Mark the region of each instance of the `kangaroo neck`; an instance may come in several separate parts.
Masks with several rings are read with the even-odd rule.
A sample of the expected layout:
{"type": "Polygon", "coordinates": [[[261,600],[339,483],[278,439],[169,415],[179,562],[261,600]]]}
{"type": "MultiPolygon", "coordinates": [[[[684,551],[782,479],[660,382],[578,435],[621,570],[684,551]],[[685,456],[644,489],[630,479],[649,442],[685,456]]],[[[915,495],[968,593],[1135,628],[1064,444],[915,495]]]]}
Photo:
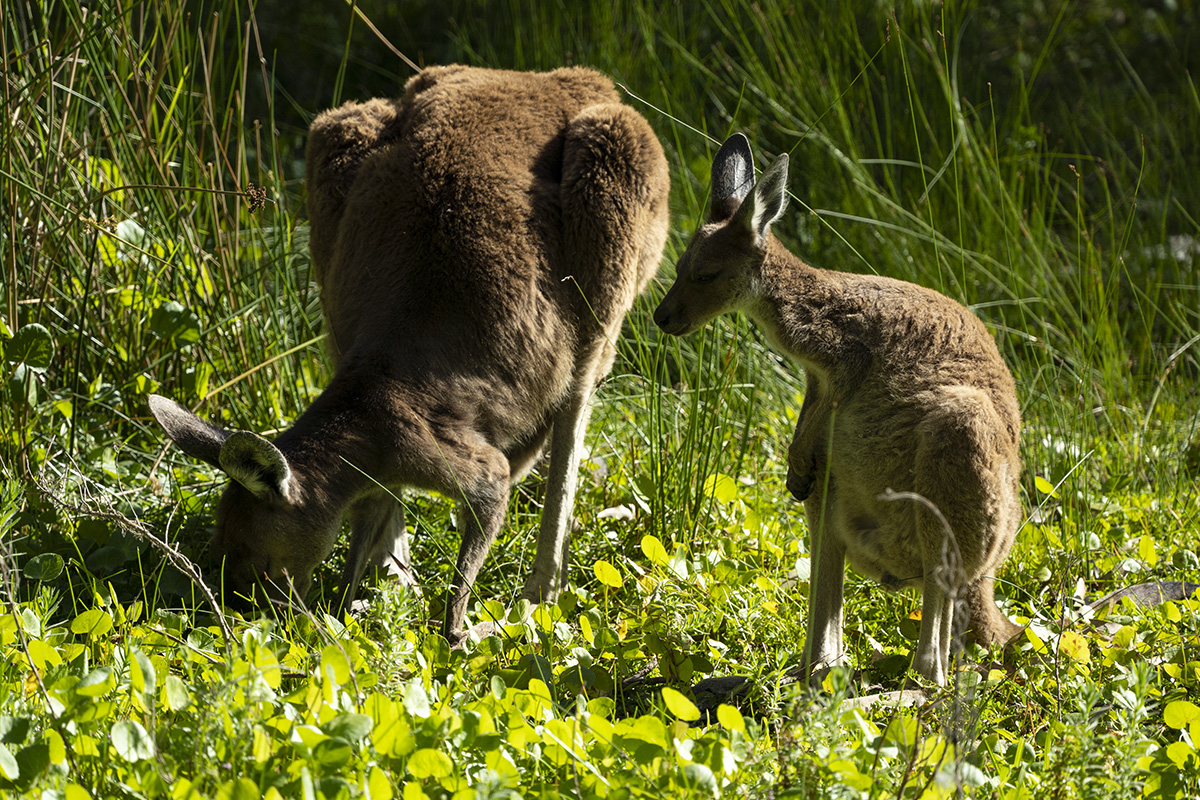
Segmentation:
{"type": "Polygon", "coordinates": [[[854,320],[861,320],[861,311],[851,293],[846,292],[847,276],[808,265],[791,253],[772,235],[768,234],[766,254],[761,264],[753,292],[754,299],[745,309],[775,349],[794,360],[807,371],[834,382],[854,365],[863,363],[864,332],[854,320]]]}
{"type": "Polygon", "coordinates": [[[345,369],[340,369],[319,397],[291,427],[276,439],[275,444],[285,456],[300,484],[305,502],[315,503],[330,510],[344,508],[375,485],[374,481],[386,482],[384,472],[384,451],[380,444],[387,440],[371,427],[379,416],[369,412],[373,393],[345,369]]]}

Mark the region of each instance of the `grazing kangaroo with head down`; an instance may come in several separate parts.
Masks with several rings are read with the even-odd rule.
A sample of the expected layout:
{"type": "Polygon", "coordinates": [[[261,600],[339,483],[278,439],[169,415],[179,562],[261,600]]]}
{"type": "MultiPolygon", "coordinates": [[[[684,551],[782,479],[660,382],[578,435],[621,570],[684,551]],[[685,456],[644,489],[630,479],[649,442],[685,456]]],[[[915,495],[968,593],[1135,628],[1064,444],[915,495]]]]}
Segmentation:
{"type": "Polygon", "coordinates": [[[808,266],[786,250],[769,230],[786,206],[787,154],[780,155],[756,185],[749,142],[739,133],[725,142],[712,163],[712,213],[678,262],[676,281],[655,312],[655,321],[667,334],[688,335],[722,312],[738,310],[752,318],[773,345],[805,369],[806,391],[788,458],[787,489],[806,506],[813,563],[805,659],[808,669],[842,663],[844,560],[890,589],[916,585],[923,590],[922,622],[913,667],[938,685],[946,682],[956,597],[965,600],[971,633],[980,644],[1004,643],[1021,630],[998,611],[993,598],[993,574],[1007,554],[1020,524],[1018,439],[1020,422],[1014,382],[983,322],[960,304],[932,290],[891,278],[826,271],[808,266]],[[909,494],[904,499],[888,496],[889,490],[909,494]]]}
{"type": "Polygon", "coordinates": [[[442,625],[448,639],[459,642],[473,582],[504,519],[511,486],[529,471],[549,441],[550,465],[535,564],[523,594],[536,601],[553,599],[564,577],[566,542],[591,394],[612,365],[623,315],[657,269],[666,237],[669,179],[663,150],[646,121],[620,101],[610,80],[580,67],[533,74],[450,66],[426,69],[409,81],[402,99],[351,103],[320,115],[311,127],[307,154],[311,250],[337,372],[315,403],[272,443],[248,431],[221,431],[166,398],[150,397],[152,412],[182,450],[222,468],[232,479],[221,501],[211,551],[222,562],[226,587],[244,593],[261,583],[276,600],[289,588],[302,598],[316,566],[330,554],[345,516],[353,530],[339,598],[347,607],[366,566],[407,561],[404,513],[392,495],[406,485],[436,491],[461,501],[461,544],[442,625]]]}

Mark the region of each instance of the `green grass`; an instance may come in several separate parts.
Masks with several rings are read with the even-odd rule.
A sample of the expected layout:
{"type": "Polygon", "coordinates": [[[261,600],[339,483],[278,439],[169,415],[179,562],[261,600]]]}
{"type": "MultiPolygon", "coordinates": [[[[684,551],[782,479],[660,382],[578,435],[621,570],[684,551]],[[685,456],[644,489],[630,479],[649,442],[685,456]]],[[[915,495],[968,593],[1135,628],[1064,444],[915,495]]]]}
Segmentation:
{"type": "Polygon", "coordinates": [[[303,218],[303,130],[315,112],[346,99],[397,92],[411,72],[348,8],[217,0],[177,12],[149,4],[22,2],[5,9],[0,38],[6,61],[0,107],[0,344],[5,372],[0,405],[0,790],[43,796],[447,796],[1104,797],[1186,797],[1200,791],[1197,601],[1113,610],[1106,628],[1080,616],[1082,601],[1142,580],[1200,580],[1200,401],[1196,394],[1200,337],[1200,102],[1194,69],[1200,26],[1192,7],[1081,2],[1028,10],[1025,3],[899,4],[855,12],[851,4],[705,3],[366,3],[364,13],[411,60],[525,69],[588,63],[614,76],[660,135],[671,163],[673,229],[660,277],[630,314],[617,366],[599,394],[577,506],[571,589],[557,606],[530,609],[515,600],[532,556],[542,485],[536,473],[514,493],[507,526],[480,579],[474,616],[505,614],[508,636],[453,654],[424,622],[449,576],[457,543],[443,498],[406,494],[425,598],[383,586],[363,616],[344,624],[318,613],[276,624],[214,614],[150,535],[202,563],[219,477],[164,446],[143,399],[159,390],[230,426],[281,431],[328,380],[303,218]],[[1022,409],[1026,525],[999,576],[1004,609],[1031,630],[1012,654],[967,652],[955,683],[919,709],[852,711],[843,695],[902,688],[919,599],[848,577],[846,637],[857,673],[835,673],[823,691],[807,692],[791,678],[803,647],[807,545],[801,510],[786,497],[783,458],[804,386],[744,319],[724,318],[684,341],[659,335],[650,318],[690,233],[704,219],[711,154],[731,130],[746,132],[760,157],[791,153],[793,203],[775,230],[813,265],[910,279],[970,304],[992,329],[1016,377],[1022,409]],[[753,683],[705,725],[690,726],[689,686],[708,676],[751,676],[753,683]],[[634,511],[627,521],[600,513],[620,505],[634,511]]]}

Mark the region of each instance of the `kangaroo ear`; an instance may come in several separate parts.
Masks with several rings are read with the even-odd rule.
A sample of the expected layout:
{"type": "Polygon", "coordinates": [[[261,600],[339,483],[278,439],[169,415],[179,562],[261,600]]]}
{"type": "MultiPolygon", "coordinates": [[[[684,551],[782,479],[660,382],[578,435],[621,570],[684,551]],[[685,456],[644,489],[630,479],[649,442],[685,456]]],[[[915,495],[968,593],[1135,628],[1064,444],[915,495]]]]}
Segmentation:
{"type": "Polygon", "coordinates": [[[272,444],[256,434],[245,431],[229,431],[206,422],[176,402],[153,393],[149,398],[149,405],[154,416],[177,446],[187,454],[221,469],[233,479],[259,497],[272,497],[288,501],[291,487],[291,471],[284,455],[272,444]]]}
{"type": "Polygon", "coordinates": [[[783,152],[772,163],[763,174],[755,187],[756,212],[754,216],[752,227],[760,237],[765,235],[771,224],[782,216],[787,204],[787,176],[789,164],[789,156],[783,152]]]}
{"type": "Polygon", "coordinates": [[[230,434],[220,449],[219,465],[229,476],[259,498],[274,499],[290,502],[291,470],[283,453],[269,441],[254,433],[247,431],[237,431],[230,434]]]}
{"type": "Polygon", "coordinates": [[[766,235],[770,227],[783,213],[786,207],[787,197],[786,185],[789,156],[785,153],[778,156],[766,170],[754,187],[754,190],[737,209],[733,223],[744,226],[753,237],[755,242],[761,242],[766,235]]]}
{"type": "Polygon", "coordinates": [[[206,422],[184,407],[174,401],[152,393],[148,398],[149,406],[155,418],[178,447],[189,455],[217,467],[221,467],[220,456],[222,446],[232,433],[206,422]]]}
{"type": "Polygon", "coordinates": [[[735,133],[727,139],[715,156],[711,171],[711,198],[710,221],[717,222],[730,218],[755,186],[752,153],[748,139],[742,133],[735,133]]]}

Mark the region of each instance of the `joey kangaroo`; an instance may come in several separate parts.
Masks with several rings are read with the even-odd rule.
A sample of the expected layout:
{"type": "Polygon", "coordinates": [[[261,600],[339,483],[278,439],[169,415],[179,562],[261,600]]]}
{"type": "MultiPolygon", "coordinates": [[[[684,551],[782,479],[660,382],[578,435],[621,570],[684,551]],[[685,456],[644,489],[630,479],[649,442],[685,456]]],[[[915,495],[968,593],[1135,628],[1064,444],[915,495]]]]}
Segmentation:
{"type": "Polygon", "coordinates": [[[534,74],[451,66],[426,69],[408,81],[402,99],[349,103],[319,116],[311,126],[306,158],[311,250],[336,373],[319,398],[273,443],[251,432],[217,429],[168,399],[151,395],[150,409],[181,449],[224,470],[232,479],[220,503],[211,553],[222,561],[225,587],[244,594],[260,583],[273,599],[306,594],[314,568],[330,554],[345,516],[353,529],[339,597],[347,607],[366,567],[408,562],[404,512],[394,497],[405,486],[437,491],[460,502],[461,544],[442,622],[446,638],[459,643],[472,586],[504,518],[511,486],[528,472],[549,442],[550,462],[535,563],[523,594],[536,601],[553,599],[560,588],[582,442],[594,389],[611,367],[624,314],[658,268],[667,233],[669,176],[663,149],[644,118],[622,104],[610,80],[582,67],[534,74]]]}
{"type": "Polygon", "coordinates": [[[922,618],[914,668],[938,685],[946,682],[956,597],[965,601],[971,635],[982,644],[1005,643],[1020,630],[995,606],[993,576],[1010,549],[1021,520],[1018,492],[1019,412],[1014,382],[983,322],[960,304],[932,290],[890,278],[813,269],[786,250],[769,230],[785,209],[788,157],[781,154],[756,185],[750,145],[739,133],[722,145],[712,165],[711,214],[677,264],[677,279],[653,315],[667,334],[688,335],[722,312],[741,311],[754,320],[774,347],[800,364],[806,375],[806,391],[788,458],[787,489],[806,506],[813,564],[805,657],[809,669],[843,662],[843,587],[845,560],[889,589],[915,585],[923,590],[922,618]],[[908,497],[887,497],[890,489],[908,497]]]}

